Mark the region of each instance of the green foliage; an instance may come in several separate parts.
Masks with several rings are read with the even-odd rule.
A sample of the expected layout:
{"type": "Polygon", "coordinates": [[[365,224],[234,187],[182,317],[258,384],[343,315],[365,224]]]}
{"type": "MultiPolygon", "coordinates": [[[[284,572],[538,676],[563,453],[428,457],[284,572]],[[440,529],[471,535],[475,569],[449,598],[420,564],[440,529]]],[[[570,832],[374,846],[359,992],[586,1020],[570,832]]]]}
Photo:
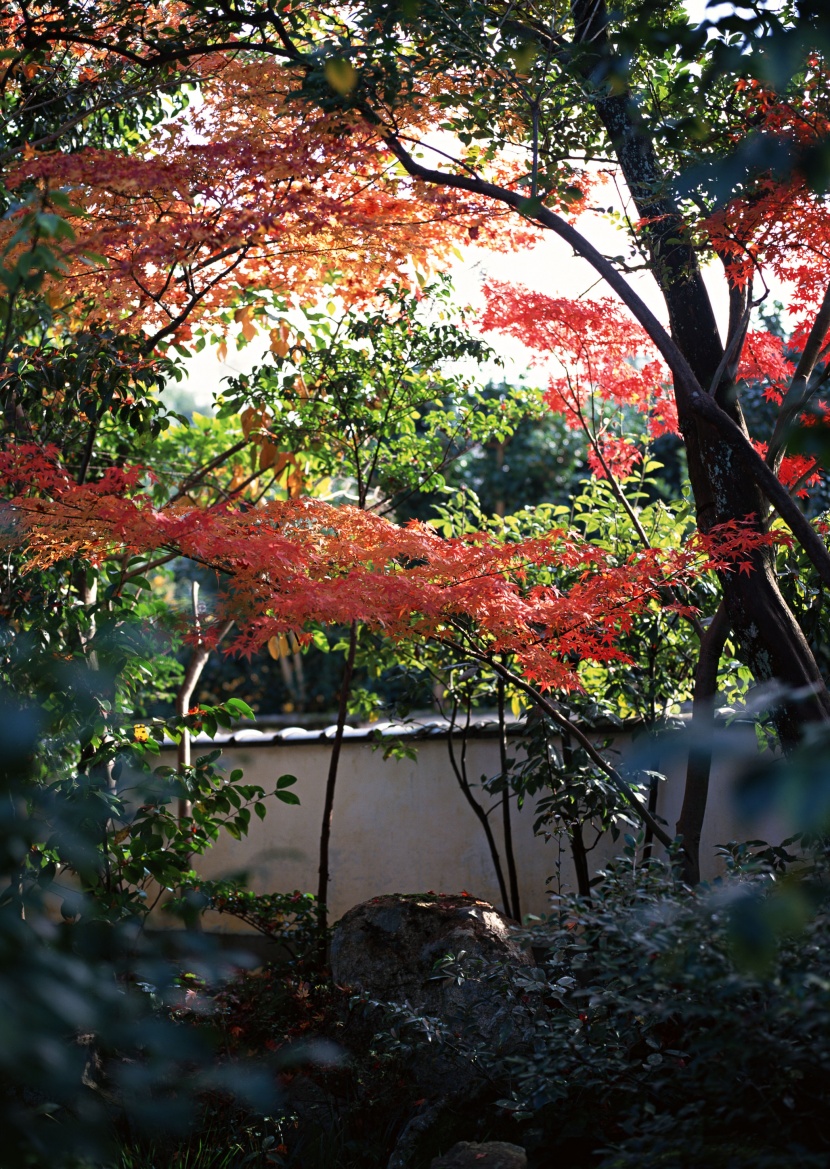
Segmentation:
{"type": "MultiPolygon", "coordinates": [[[[111,55],[105,62],[100,56],[93,71],[77,53],[56,53],[46,44],[35,44],[32,37],[25,37],[25,45],[12,37],[0,54],[6,79],[0,98],[0,159],[6,163],[25,147],[50,148],[58,139],[63,149],[104,148],[124,150],[146,139],[150,128],[187,107],[190,87],[174,69],[164,79],[159,73],[159,86],[147,86],[141,71],[111,55]]],[[[59,19],[73,25],[79,38],[94,36],[95,22],[80,8],[64,4],[59,19]]]]}
{"type": "Polygon", "coordinates": [[[233,917],[247,924],[280,947],[280,953],[271,958],[272,963],[278,959],[282,966],[287,962],[300,968],[313,964],[319,945],[319,932],[315,899],[312,894],[296,891],[290,894],[256,894],[237,880],[204,881],[195,879],[188,890],[197,893],[204,899],[205,907],[233,917]]]}
{"type": "MultiPolygon", "coordinates": [[[[464,489],[472,491],[485,515],[507,515],[544,503],[566,505],[587,476],[585,439],[567,425],[562,415],[552,413],[540,404],[534,408],[532,397],[528,394],[528,415],[517,422],[512,434],[501,440],[493,437],[462,450],[445,472],[446,486],[457,491],[464,489]]],[[[412,516],[428,521],[433,518],[435,507],[443,502],[443,493],[432,492],[427,488],[395,509],[401,519],[412,516]]],[[[516,391],[512,386],[502,384],[487,386],[483,395],[495,404],[510,403],[516,391]]]]}
{"type": "Polygon", "coordinates": [[[107,783],[88,774],[52,784],[39,783],[34,769],[39,738],[52,734],[49,707],[13,699],[4,691],[0,696],[2,810],[0,814],[0,867],[6,879],[0,898],[0,994],[7,1008],[0,1051],[0,1124],[4,1135],[4,1165],[75,1167],[81,1160],[105,1158],[112,1142],[112,1117],[123,1112],[138,1131],[182,1131],[200,1092],[235,1092],[251,1106],[270,1106],[275,1098],[268,1074],[238,1064],[230,1074],[218,1063],[208,1030],[183,1030],[175,1019],[182,968],[216,979],[223,975],[222,965],[206,940],[195,935],[183,942],[172,935],[165,944],[149,945],[141,927],[140,883],[148,876],[179,881],[181,855],[156,825],[153,806],[135,808],[125,831],[114,832],[115,822],[127,814],[107,783]],[[129,864],[139,865],[141,873],[130,874],[129,864]]]}
{"type": "MultiPolygon", "coordinates": [[[[593,479],[582,482],[568,505],[544,503],[502,517],[485,514],[473,492],[462,490],[435,506],[434,525],[447,537],[482,529],[506,541],[538,537],[557,527],[575,529],[608,554],[612,563],[621,563],[643,549],[643,535],[649,545],[665,549],[681,548],[694,530],[694,518],[688,497],[669,503],[651,493],[657,485],[655,475],[661,468],[657,462],[646,460],[641,473],[613,486],[606,480],[593,479]]],[[[704,619],[715,610],[719,593],[715,575],[701,573],[692,592],[660,598],[635,620],[630,630],[620,634],[619,645],[630,660],[610,663],[581,662],[579,668],[583,692],[568,695],[569,709],[587,724],[600,727],[638,721],[655,728],[680,712],[681,703],[690,699],[694,667],[697,656],[697,639],[691,623],[670,608],[678,603],[696,607],[704,619]]],[[[749,683],[749,674],[727,658],[723,665],[724,681],[731,699],[738,699],[749,683]]],[[[567,589],[577,576],[575,572],[547,569],[532,581],[567,589]]],[[[528,695],[511,692],[512,711],[517,718],[528,705],[528,695]]],[[[436,674],[447,668],[428,652],[417,654],[422,669],[429,662],[436,674]]],[[[476,705],[487,705],[488,696],[481,696],[476,705]]],[[[488,695],[492,706],[492,685],[488,695]]]]}
{"type": "Polygon", "coordinates": [[[607,1169],[638,1165],[776,1166],[792,1161],[816,1167],[826,1159],[829,1049],[823,1038],[830,1005],[827,960],[828,927],[826,869],[821,858],[802,880],[777,878],[764,855],[780,864],[782,857],[763,850],[732,847],[732,876],[696,893],[674,883],[669,872],[658,866],[637,867],[634,849],[607,870],[591,901],[561,902],[553,918],[534,927],[530,939],[544,956],[537,976],[548,1007],[537,1017],[532,1052],[514,1060],[512,1094],[503,1104],[532,1129],[553,1132],[607,1169]]]}
{"type": "Polygon", "coordinates": [[[509,778],[510,787],[519,796],[519,807],[528,796],[537,795],[534,832],[547,834],[563,831],[571,836],[587,827],[594,829],[595,837],[590,849],[608,829],[617,839],[621,824],[635,828],[638,824],[628,804],[602,771],[598,769],[580,745],[567,739],[543,712],[531,709],[526,715],[524,733],[518,745],[521,755],[514,763],[509,778]]]}
{"type": "Polygon", "coordinates": [[[271,411],[265,427],[275,450],[302,463],[304,477],[316,482],[325,495],[364,507],[390,509],[420,492],[441,490],[448,468],[462,451],[482,441],[506,441],[520,417],[540,409],[532,394],[522,390],[494,402],[475,382],[474,365],[494,357],[488,346],[467,331],[463,314],[452,305],[450,282],[442,280],[425,287],[416,297],[400,286],[379,290],[377,307],[368,312],[308,312],[281,325],[292,341],[277,340],[267,363],[233,381],[219,399],[219,418],[233,415],[244,408],[271,411]]]}
{"type": "Polygon", "coordinates": [[[727,876],[693,892],[679,883],[669,866],[642,862],[635,841],[605,870],[590,899],[555,900],[551,917],[534,922],[525,934],[537,957],[538,967],[507,969],[501,964],[464,962],[464,955],[447,956],[436,966],[436,978],[480,979],[534,1006],[523,1042],[507,1057],[497,1052],[497,1037],[483,1037],[474,1011],[449,1026],[404,1004],[371,1003],[375,1040],[387,1058],[405,1058],[446,1044],[448,1056],[481,1069],[494,1091],[502,1091],[497,1109],[482,1107],[482,1100],[460,1120],[466,1140],[485,1119],[512,1123],[504,1137],[526,1147],[533,1169],[549,1164],[551,1146],[566,1169],[713,1165],[720,1169],[776,1168],[789,1162],[819,1167],[826,1160],[830,1051],[826,1038],[830,1001],[828,971],[828,891],[826,857],[821,848],[805,857],[762,842],[724,845],[727,876]]]}

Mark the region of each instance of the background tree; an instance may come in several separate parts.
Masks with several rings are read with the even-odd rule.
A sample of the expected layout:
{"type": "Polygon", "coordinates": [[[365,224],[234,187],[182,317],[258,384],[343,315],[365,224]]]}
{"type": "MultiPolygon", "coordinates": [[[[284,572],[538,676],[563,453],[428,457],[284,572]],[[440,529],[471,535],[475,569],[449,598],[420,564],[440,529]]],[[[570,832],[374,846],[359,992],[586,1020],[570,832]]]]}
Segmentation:
{"type": "MultiPolygon", "coordinates": [[[[529,393],[491,404],[471,374],[453,371],[463,362],[468,368],[492,356],[487,346],[466,331],[464,316],[453,308],[447,281],[419,286],[417,298],[398,285],[378,291],[375,305],[369,310],[336,315],[307,311],[293,328],[285,319],[273,330],[269,360],[229,385],[219,400],[219,417],[240,413],[251,436],[258,435],[252,457],[261,472],[272,471],[290,499],[307,484],[311,492],[381,515],[397,510],[422,493],[441,491],[448,468],[467,448],[488,440],[505,442],[521,417],[536,404],[529,393]]],[[[352,694],[360,640],[360,623],[353,618],[344,637],[345,663],[339,683],[336,726],[326,784],[321,832],[317,900],[321,932],[326,934],[330,841],[339,758],[352,694]]],[[[271,653],[283,654],[289,648],[285,634],[269,638],[271,653]]],[[[297,647],[299,629],[288,634],[297,647]]],[[[318,638],[325,647],[325,632],[320,628],[318,638]]]]}

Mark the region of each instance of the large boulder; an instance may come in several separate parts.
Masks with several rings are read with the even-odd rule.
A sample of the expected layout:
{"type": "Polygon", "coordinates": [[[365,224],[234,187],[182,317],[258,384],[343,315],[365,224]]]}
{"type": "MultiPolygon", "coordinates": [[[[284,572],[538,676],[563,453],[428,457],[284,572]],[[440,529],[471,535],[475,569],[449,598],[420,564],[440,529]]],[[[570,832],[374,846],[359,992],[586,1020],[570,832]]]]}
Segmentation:
{"type": "MultiPolygon", "coordinates": [[[[515,979],[534,965],[531,955],[517,942],[506,919],[490,904],[468,895],[394,895],[376,897],[351,909],[335,926],[331,951],[332,972],[336,983],[362,993],[365,999],[411,1009],[414,1014],[437,1020],[447,1033],[485,1047],[490,1058],[516,1050],[527,1031],[533,1005],[530,984],[517,988],[515,979]],[[444,962],[452,954],[454,962],[444,962]]],[[[432,1059],[433,1072],[438,1070],[432,1059]]]]}
{"type": "Polygon", "coordinates": [[[468,895],[412,895],[394,894],[376,897],[349,910],[334,928],[331,950],[332,973],[337,984],[363,990],[378,998],[418,1005],[446,1003],[448,988],[437,973],[436,966],[448,955],[464,956],[467,967],[501,963],[515,968],[534,964],[531,955],[515,940],[508,922],[491,904],[468,895]]]}
{"type": "Polygon", "coordinates": [[[527,1169],[527,1156],[524,1149],[513,1144],[499,1141],[479,1143],[467,1142],[459,1142],[446,1154],[432,1161],[430,1169],[527,1169]]]}

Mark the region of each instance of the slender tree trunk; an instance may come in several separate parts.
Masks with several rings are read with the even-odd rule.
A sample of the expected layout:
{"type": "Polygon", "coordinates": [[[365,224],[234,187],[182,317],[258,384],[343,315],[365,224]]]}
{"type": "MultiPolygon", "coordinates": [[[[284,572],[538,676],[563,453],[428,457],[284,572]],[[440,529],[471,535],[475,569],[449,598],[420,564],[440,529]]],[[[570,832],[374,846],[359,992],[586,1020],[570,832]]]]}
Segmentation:
{"type": "MultiPolygon", "coordinates": [[[[580,895],[590,900],[590,874],[583,834],[583,822],[575,818],[566,827],[577,883],[577,890],[580,895]]],[[[563,729],[561,739],[563,769],[567,771],[573,766],[573,749],[570,734],[563,729]]]]}
{"type": "Polygon", "coordinates": [[[500,763],[504,789],[502,795],[502,813],[505,856],[510,887],[510,915],[517,921],[521,922],[521,906],[512,830],[510,802],[511,791],[508,779],[507,739],[505,709],[505,683],[503,677],[499,676],[497,682],[499,730],[500,763]]]}
{"type": "Polygon", "coordinates": [[[576,822],[567,829],[577,884],[577,893],[588,901],[591,900],[590,872],[588,862],[586,849],[582,832],[582,823],[576,822]]]}
{"type": "Polygon", "coordinates": [[[683,803],[675,831],[683,843],[683,879],[687,884],[694,885],[700,882],[700,842],[708,795],[712,757],[712,744],[719,663],[729,629],[725,603],[721,603],[701,642],[695,676],[691,738],[683,803]]]}
{"type": "Polygon", "coordinates": [[[303,660],[303,654],[302,649],[296,639],[294,639],[292,658],[294,669],[294,676],[296,683],[299,709],[305,711],[307,703],[307,694],[303,660]]]}
{"type": "Polygon", "coordinates": [[[495,838],[487,813],[473,795],[467,776],[466,760],[467,732],[469,724],[469,705],[467,709],[467,724],[462,729],[462,751],[460,761],[456,759],[452,736],[457,716],[458,704],[456,699],[447,740],[450,763],[460,788],[465,799],[480,822],[486,838],[498,885],[503,908],[506,915],[511,916],[510,899],[502,865],[495,838]]]}
{"type": "MultiPolygon", "coordinates": [[[[197,581],[193,581],[191,587],[191,596],[195,629],[197,640],[185,671],[185,675],[176,697],[176,713],[181,719],[186,716],[190,708],[193,695],[209,658],[211,650],[206,646],[201,637],[201,625],[198,608],[199,586],[197,581]]],[[[191,764],[191,745],[189,729],[185,727],[182,731],[177,750],[177,770],[181,775],[191,764]]],[[[191,815],[191,802],[181,797],[178,804],[178,817],[180,821],[191,815]]],[[[218,637],[217,644],[229,633],[234,623],[232,619],[224,623],[218,637]]]]}
{"type": "Polygon", "coordinates": [[[325,794],[323,815],[320,834],[317,903],[317,917],[320,936],[319,946],[322,957],[325,949],[328,924],[327,900],[330,875],[330,841],[337,776],[347,714],[349,696],[352,682],[357,642],[357,622],[352,622],[350,630],[348,648],[340,690],[336,728],[330,759],[325,794]]]}
{"type": "MultiPolygon", "coordinates": [[[[647,804],[649,813],[652,818],[656,818],[657,814],[658,800],[658,790],[656,777],[652,776],[649,780],[649,786],[647,804]]],[[[654,837],[650,825],[646,825],[644,833],[644,838],[642,852],[642,857],[644,865],[652,859],[654,837]]]]}

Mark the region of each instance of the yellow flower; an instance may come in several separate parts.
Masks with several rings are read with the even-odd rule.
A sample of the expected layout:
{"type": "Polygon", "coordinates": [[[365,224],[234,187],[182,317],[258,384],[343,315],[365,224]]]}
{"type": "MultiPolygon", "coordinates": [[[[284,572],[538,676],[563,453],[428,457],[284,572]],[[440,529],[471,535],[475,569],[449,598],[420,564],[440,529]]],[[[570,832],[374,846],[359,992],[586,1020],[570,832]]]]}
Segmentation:
{"type": "Polygon", "coordinates": [[[133,729],[134,737],[134,741],[143,743],[148,741],[150,736],[149,730],[147,726],[143,724],[136,724],[133,729]]]}

